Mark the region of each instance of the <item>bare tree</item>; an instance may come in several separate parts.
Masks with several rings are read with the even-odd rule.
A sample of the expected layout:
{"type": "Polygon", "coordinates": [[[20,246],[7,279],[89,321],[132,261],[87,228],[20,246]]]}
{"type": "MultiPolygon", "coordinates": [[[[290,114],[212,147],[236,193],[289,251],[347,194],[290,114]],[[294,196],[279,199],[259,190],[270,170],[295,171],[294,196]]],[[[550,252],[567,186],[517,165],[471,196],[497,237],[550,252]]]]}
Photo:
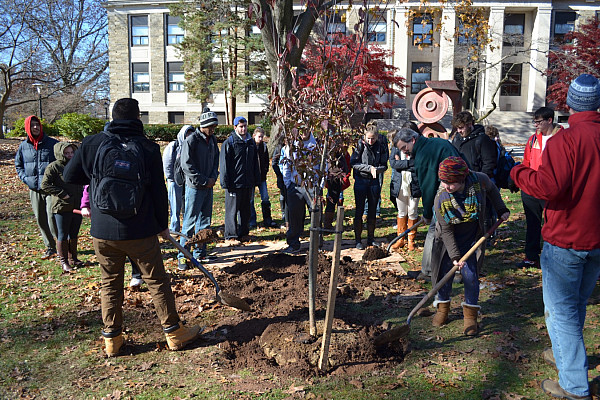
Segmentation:
{"type": "Polygon", "coordinates": [[[53,98],[53,102],[47,102],[47,116],[51,116],[50,120],[65,112],[81,111],[91,103],[108,97],[107,71],[108,65],[107,36],[107,20],[105,10],[101,7],[100,0],[3,0],[0,5],[0,71],[2,82],[0,89],[0,116],[3,121],[8,109],[37,101],[38,97],[31,85],[40,82],[43,86],[43,99],[53,98]]]}

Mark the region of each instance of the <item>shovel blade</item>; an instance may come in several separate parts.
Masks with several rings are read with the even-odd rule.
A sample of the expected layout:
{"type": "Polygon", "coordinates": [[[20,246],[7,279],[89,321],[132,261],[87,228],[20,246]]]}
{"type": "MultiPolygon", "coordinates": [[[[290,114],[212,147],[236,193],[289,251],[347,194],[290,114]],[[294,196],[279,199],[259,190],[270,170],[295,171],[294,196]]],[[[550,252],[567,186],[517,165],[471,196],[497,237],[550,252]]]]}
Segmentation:
{"type": "Polygon", "coordinates": [[[227,293],[222,291],[217,293],[217,300],[221,303],[228,306],[245,311],[251,311],[251,308],[247,302],[240,298],[227,293]]]}
{"type": "Polygon", "coordinates": [[[379,347],[389,343],[403,338],[408,336],[410,332],[410,325],[405,324],[400,326],[395,327],[385,332],[378,336],[374,340],[374,346],[379,347]]]}

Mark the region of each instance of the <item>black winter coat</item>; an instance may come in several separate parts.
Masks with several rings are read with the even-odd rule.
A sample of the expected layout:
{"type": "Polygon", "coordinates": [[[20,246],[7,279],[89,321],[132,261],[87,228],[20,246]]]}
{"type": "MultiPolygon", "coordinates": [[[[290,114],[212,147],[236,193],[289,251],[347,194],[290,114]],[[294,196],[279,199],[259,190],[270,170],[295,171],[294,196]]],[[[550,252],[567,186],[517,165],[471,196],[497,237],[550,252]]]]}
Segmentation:
{"type": "MultiPolygon", "coordinates": [[[[113,120],[107,129],[111,133],[125,137],[136,138],[142,145],[144,153],[144,163],[148,177],[148,182],[139,212],[133,217],[125,219],[118,219],[108,214],[102,213],[91,201],[91,225],[90,234],[95,238],[107,240],[133,240],[151,237],[168,228],[168,203],[167,190],[162,165],[162,159],[159,145],[146,138],[143,131],[143,123],[138,120],[113,120]]],[[[81,146],[66,166],[63,173],[64,182],[84,185],[90,184],[95,157],[99,147],[106,137],[105,133],[101,133],[84,138],[81,146]]],[[[90,192],[90,200],[95,196],[90,192]]]]}
{"type": "Polygon", "coordinates": [[[493,178],[493,173],[497,164],[497,147],[495,142],[486,135],[482,125],[474,125],[471,133],[464,139],[460,134],[456,133],[453,138],[452,143],[457,149],[462,154],[469,165],[471,170],[485,173],[488,177],[493,178]]]}
{"type": "Polygon", "coordinates": [[[259,184],[260,180],[260,172],[258,166],[256,144],[253,138],[248,134],[243,140],[234,130],[221,146],[219,167],[221,187],[228,190],[247,188],[253,188],[259,184]]]}

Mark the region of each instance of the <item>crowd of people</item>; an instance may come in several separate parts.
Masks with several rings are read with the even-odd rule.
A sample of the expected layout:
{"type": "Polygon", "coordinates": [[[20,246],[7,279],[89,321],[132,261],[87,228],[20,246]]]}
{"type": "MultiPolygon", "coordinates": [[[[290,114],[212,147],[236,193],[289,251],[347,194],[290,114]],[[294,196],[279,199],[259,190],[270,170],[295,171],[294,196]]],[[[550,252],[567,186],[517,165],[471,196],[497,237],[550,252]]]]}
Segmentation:
{"type": "MultiPolygon", "coordinates": [[[[57,254],[62,271],[69,272],[82,263],[77,256],[78,232],[83,216],[91,216],[91,235],[102,275],[101,302],[106,355],[115,357],[123,346],[122,311],[125,261],[128,257],[148,287],[170,349],[179,350],[200,336],[201,328],[184,326],[176,311],[175,302],[158,243],[158,236],[168,239],[171,231],[181,231],[180,243],[186,247],[186,237],[212,225],[213,190],[218,178],[225,193],[225,240],[232,246],[249,240],[250,229],[257,225],[253,200],[258,186],[264,227],[275,228],[266,182],[269,165],[276,174],[287,244],[286,253],[299,253],[307,209],[312,209],[314,197],[292,162],[303,151],[311,151],[318,143],[310,130],[299,130],[297,143],[277,146],[269,158],[263,130],[259,127],[250,135],[245,117],[235,117],[234,129],[219,148],[214,133],[219,119],[208,107],[200,115],[198,128],[186,124],[161,155],[159,147],[144,136],[138,102],[128,98],[115,101],[111,121],[102,133],[86,137],[80,146],[45,136],[38,118],[30,115],[25,122],[27,137],[20,145],[15,158],[17,174],[28,187],[32,208],[45,245],[44,260],[57,254]]],[[[479,279],[485,246],[466,260],[461,259],[497,218],[507,220],[510,214],[494,181],[500,145],[498,129],[478,125],[469,111],[462,111],[452,118],[453,139],[424,137],[411,121],[389,134],[389,139],[380,134],[375,120],[366,124],[365,131],[349,155],[346,149],[336,152],[328,163],[323,227],[331,230],[335,207],[344,203],[344,190],[354,184],[355,212],[353,227],[356,249],[363,249],[363,217],[366,213],[366,246],[374,246],[384,173],[391,168],[390,190],[398,236],[417,223],[419,198],[422,205],[422,219],[429,227],[424,244],[421,270],[416,277],[438,280],[456,266],[464,286],[464,335],[478,334],[479,279]]],[[[600,81],[585,73],[574,80],[568,90],[569,128],[565,129],[554,123],[554,111],[544,106],[533,113],[534,130],[525,147],[523,162],[512,169],[509,175],[521,192],[527,227],[524,257],[519,267],[541,267],[545,315],[552,348],[543,352],[544,359],[558,369],[559,381],[543,380],[541,389],[557,398],[590,399],[586,353],[582,332],[585,320],[586,304],[600,273],[600,231],[591,222],[600,217],[596,204],[600,191],[600,81]]],[[[448,320],[452,288],[452,279],[435,294],[433,326],[443,326],[448,320]]],[[[193,256],[202,262],[212,261],[204,243],[193,247],[193,256]]],[[[414,231],[392,248],[418,249],[414,231]]],[[[178,270],[190,268],[183,254],[178,254],[178,270]]]]}

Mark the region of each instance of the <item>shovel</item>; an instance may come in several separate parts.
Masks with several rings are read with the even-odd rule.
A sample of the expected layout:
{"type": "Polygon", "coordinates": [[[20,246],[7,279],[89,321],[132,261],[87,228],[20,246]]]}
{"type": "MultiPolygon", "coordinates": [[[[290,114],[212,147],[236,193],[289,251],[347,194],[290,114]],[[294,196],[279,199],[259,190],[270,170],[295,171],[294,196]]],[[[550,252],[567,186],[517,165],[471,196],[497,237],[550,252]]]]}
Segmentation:
{"type": "Polygon", "coordinates": [[[175,239],[169,234],[169,239],[173,245],[189,259],[193,263],[196,268],[200,269],[205,276],[212,282],[216,290],[216,297],[217,301],[225,305],[245,311],[251,311],[251,309],[247,302],[242,299],[222,291],[218,283],[212,274],[207,270],[194,258],[192,254],[175,239]]]}
{"type": "Polygon", "coordinates": [[[389,253],[392,246],[396,242],[404,237],[409,233],[414,230],[424,222],[423,218],[420,218],[418,221],[395,238],[388,244],[387,251],[389,253]]]}
{"type": "Polygon", "coordinates": [[[459,268],[460,264],[466,261],[493,233],[503,221],[501,217],[468,251],[465,255],[462,256],[457,265],[452,268],[424,297],[413,309],[408,316],[406,324],[391,329],[383,333],[375,338],[374,341],[375,346],[378,347],[407,336],[410,332],[410,324],[413,317],[419,309],[441,289],[454,275],[459,268]]]}

